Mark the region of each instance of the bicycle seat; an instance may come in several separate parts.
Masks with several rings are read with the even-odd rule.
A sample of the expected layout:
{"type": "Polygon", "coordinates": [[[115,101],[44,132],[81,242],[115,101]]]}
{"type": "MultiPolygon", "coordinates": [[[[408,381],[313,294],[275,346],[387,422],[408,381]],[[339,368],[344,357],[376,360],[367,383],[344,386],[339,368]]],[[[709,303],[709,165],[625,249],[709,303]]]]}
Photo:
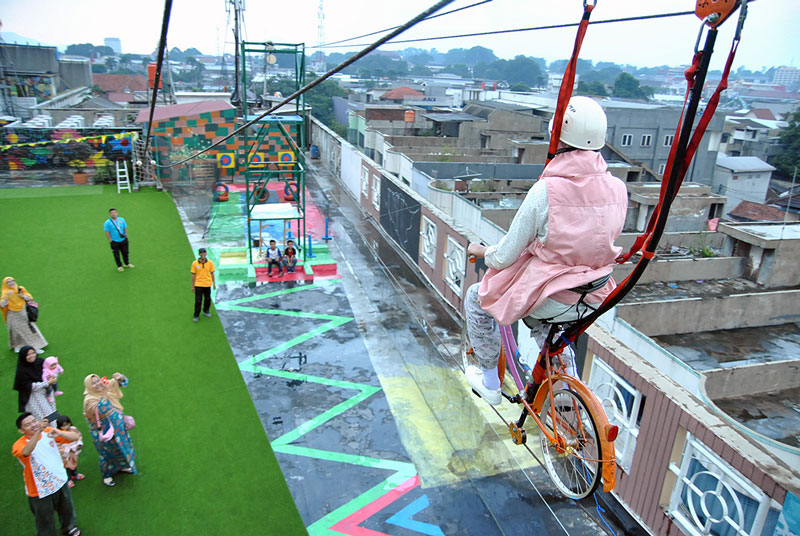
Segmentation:
{"type": "Polygon", "coordinates": [[[565,329],[584,317],[589,312],[595,309],[584,302],[586,295],[603,288],[611,277],[611,272],[607,275],[585,284],[567,290],[582,295],[577,303],[568,307],[562,312],[554,316],[550,315],[543,318],[537,315],[537,311],[534,311],[530,314],[522,319],[525,324],[529,329],[533,329],[539,325],[543,324],[548,325],[558,325],[565,329]]]}

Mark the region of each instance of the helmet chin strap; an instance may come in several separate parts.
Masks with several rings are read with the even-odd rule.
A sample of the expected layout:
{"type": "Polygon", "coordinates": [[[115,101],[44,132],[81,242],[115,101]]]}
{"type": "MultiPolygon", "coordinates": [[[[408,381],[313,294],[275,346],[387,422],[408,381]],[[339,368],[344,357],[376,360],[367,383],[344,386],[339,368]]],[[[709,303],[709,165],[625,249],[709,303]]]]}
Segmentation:
{"type": "Polygon", "coordinates": [[[558,149],[555,153],[555,155],[559,155],[565,153],[573,151],[578,150],[578,148],[569,146],[565,146],[558,149]]]}

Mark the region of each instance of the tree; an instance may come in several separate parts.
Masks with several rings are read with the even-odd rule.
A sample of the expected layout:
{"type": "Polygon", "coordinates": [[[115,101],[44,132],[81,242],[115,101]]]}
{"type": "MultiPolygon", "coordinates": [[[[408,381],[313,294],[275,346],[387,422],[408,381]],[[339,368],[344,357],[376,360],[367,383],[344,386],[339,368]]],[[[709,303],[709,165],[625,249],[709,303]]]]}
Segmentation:
{"type": "Polygon", "coordinates": [[[532,87],[540,87],[546,84],[547,79],[540,69],[536,61],[531,58],[522,55],[518,55],[507,63],[505,67],[505,75],[504,80],[510,84],[518,82],[522,82],[532,87]]]}
{"type": "Polygon", "coordinates": [[[780,171],[789,176],[793,175],[797,167],[800,167],[800,108],[797,108],[792,114],[788,116],[788,126],[781,130],[779,135],[782,146],[781,151],[775,159],[775,165],[780,171]]]}
{"type": "Polygon", "coordinates": [[[578,95],[591,96],[607,96],[608,94],[606,88],[604,84],[600,82],[586,82],[582,80],[578,82],[577,93],[578,95]]]}
{"type": "Polygon", "coordinates": [[[100,45],[102,46],[95,46],[94,49],[95,55],[103,57],[111,56],[115,56],[116,52],[110,47],[100,45]]]}
{"type": "Polygon", "coordinates": [[[510,85],[509,89],[510,91],[521,92],[530,92],[531,90],[530,86],[522,82],[518,82],[511,85],[510,85]]]}
{"type": "Polygon", "coordinates": [[[118,64],[117,60],[113,58],[107,58],[104,63],[108,71],[113,71],[117,68],[118,64]]]}
{"type": "Polygon", "coordinates": [[[198,85],[202,86],[202,78],[205,66],[194,57],[191,57],[186,60],[187,64],[191,66],[191,70],[193,77],[195,81],[198,85]]]}
{"type": "Polygon", "coordinates": [[[422,76],[430,76],[433,74],[430,69],[423,65],[414,65],[409,71],[409,75],[422,76]]]}
{"type": "MultiPolygon", "coordinates": [[[[645,89],[640,87],[640,82],[629,73],[621,72],[614,82],[613,97],[648,100],[648,91],[645,89]]],[[[652,90],[650,88],[650,94],[652,94],[652,90]]]]}
{"type": "Polygon", "coordinates": [[[107,73],[107,70],[105,66],[100,64],[92,64],[91,67],[91,72],[97,74],[103,74],[107,73]]]}
{"type": "Polygon", "coordinates": [[[416,66],[423,66],[433,62],[433,58],[430,54],[424,53],[419,54],[415,54],[408,57],[407,60],[410,63],[416,66]]]}
{"type": "Polygon", "coordinates": [[[347,92],[335,82],[330,80],[326,80],[321,83],[310,90],[306,94],[306,104],[312,108],[312,115],[329,127],[333,127],[335,122],[333,111],[333,103],[332,98],[335,96],[343,97],[347,95],[347,92]]]}
{"type": "Polygon", "coordinates": [[[454,74],[463,78],[471,78],[472,74],[466,64],[455,64],[453,65],[449,65],[444,68],[442,72],[447,73],[454,74]]]}
{"type": "Polygon", "coordinates": [[[94,50],[94,46],[89,43],[85,43],[81,44],[73,44],[68,46],[65,53],[68,55],[72,55],[81,56],[89,58],[91,57],[94,50]]]}

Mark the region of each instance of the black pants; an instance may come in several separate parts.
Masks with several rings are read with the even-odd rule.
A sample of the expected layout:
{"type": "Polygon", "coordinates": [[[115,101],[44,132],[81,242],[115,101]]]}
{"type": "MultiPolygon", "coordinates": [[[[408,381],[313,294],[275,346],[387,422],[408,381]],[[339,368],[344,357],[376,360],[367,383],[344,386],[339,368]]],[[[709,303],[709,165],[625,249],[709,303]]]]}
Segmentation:
{"type": "Polygon", "coordinates": [[[281,263],[275,260],[269,260],[268,263],[268,274],[270,274],[272,269],[273,265],[277,267],[278,271],[279,275],[280,274],[284,273],[282,272],[281,263]]]}
{"type": "Polygon", "coordinates": [[[203,287],[195,286],[195,297],[194,316],[195,318],[199,317],[201,309],[201,305],[203,305],[203,299],[205,299],[204,307],[202,309],[204,313],[210,313],[211,297],[211,287],[203,287]]]}
{"type": "Polygon", "coordinates": [[[70,489],[66,483],[58,491],[53,494],[43,498],[35,497],[28,497],[30,508],[35,517],[36,523],[36,532],[37,536],[55,536],[59,533],[56,529],[55,515],[57,512],[60,523],[60,533],[65,534],[76,526],[76,516],[74,508],[70,489]]]}
{"type": "Polygon", "coordinates": [[[127,238],[121,242],[111,241],[111,247],[117,266],[119,267],[124,266],[120,259],[120,254],[122,255],[122,259],[125,265],[129,265],[129,243],[127,238]]]}

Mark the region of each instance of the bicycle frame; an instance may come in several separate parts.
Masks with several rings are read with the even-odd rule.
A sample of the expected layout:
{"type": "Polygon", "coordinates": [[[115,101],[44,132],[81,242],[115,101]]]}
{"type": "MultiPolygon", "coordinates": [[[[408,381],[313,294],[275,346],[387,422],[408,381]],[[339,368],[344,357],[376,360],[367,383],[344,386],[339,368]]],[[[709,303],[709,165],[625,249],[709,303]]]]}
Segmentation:
{"type": "MultiPolygon", "coordinates": [[[[557,381],[562,381],[579,394],[589,408],[596,421],[601,441],[600,449],[603,465],[602,474],[603,490],[609,492],[616,486],[616,458],[613,440],[608,439],[612,425],[610,424],[600,401],[588,386],[578,378],[564,372],[564,366],[558,372],[551,369],[551,356],[548,350],[540,353],[539,362],[545,361],[545,378],[534,393],[530,392],[537,386],[533,383],[522,381],[517,370],[516,357],[518,350],[511,326],[499,326],[502,341],[500,362],[504,364],[506,359],[514,360],[514,366],[509,367],[516,386],[522,396],[520,401],[524,407],[517,426],[521,428],[526,416],[530,415],[551,443],[563,447],[563,441],[555,430],[555,434],[550,434],[539,416],[548,396],[553,397],[553,386],[557,381]]],[[[555,405],[551,404],[551,418],[555,419],[555,405]]]]}

